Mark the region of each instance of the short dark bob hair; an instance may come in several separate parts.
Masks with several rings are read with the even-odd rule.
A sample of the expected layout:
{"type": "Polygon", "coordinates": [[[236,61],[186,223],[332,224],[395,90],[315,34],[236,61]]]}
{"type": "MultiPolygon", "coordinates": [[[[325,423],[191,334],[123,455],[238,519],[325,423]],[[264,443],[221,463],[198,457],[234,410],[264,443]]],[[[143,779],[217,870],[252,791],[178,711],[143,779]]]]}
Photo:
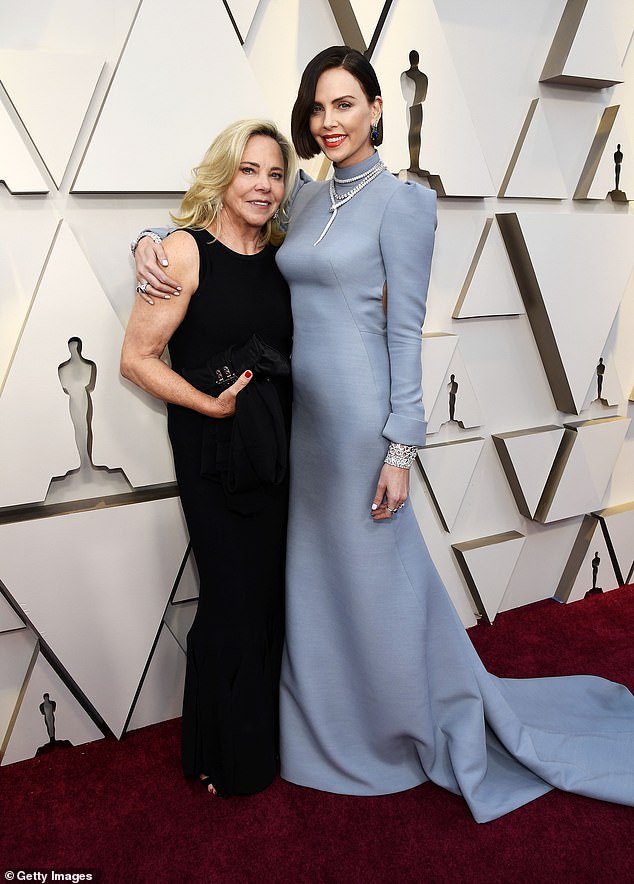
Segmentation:
{"type": "MultiPolygon", "coordinates": [[[[291,114],[291,133],[296,152],[302,159],[309,159],[321,151],[310,131],[310,123],[315,97],[317,82],[322,73],[328,69],[343,68],[357,79],[370,103],[381,96],[381,90],[374,68],[361,52],[346,46],[332,46],[317,54],[306,66],[301,79],[297,97],[291,114]]],[[[383,125],[381,117],[378,124],[378,136],[372,143],[380,146],[383,135],[383,125]]]]}

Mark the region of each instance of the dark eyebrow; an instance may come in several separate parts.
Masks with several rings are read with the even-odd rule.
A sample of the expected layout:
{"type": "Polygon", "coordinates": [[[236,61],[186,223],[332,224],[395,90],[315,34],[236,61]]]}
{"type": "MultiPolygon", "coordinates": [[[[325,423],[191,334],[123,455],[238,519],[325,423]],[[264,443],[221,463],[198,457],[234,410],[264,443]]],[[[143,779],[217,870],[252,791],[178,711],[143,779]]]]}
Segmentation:
{"type": "MultiPolygon", "coordinates": [[[[340,101],[347,100],[355,101],[356,100],[355,96],[347,95],[333,99],[331,103],[336,103],[340,101]]],[[[315,98],[312,105],[317,105],[322,104],[315,98]]]]}

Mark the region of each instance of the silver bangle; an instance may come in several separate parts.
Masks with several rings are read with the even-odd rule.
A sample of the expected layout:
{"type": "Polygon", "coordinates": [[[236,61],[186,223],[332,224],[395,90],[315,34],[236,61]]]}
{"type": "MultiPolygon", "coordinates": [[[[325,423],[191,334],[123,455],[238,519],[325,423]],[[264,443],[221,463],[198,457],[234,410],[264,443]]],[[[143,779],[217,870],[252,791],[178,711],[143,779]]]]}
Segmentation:
{"type": "Polygon", "coordinates": [[[151,238],[155,243],[160,245],[162,243],[162,239],[159,235],[154,232],[150,230],[143,230],[131,241],[130,248],[133,255],[134,255],[138,244],[142,238],[147,237],[151,238]]]}
{"type": "Polygon", "coordinates": [[[387,454],[383,463],[403,469],[409,469],[417,456],[418,446],[407,445],[400,443],[391,442],[389,446],[387,454]]]}

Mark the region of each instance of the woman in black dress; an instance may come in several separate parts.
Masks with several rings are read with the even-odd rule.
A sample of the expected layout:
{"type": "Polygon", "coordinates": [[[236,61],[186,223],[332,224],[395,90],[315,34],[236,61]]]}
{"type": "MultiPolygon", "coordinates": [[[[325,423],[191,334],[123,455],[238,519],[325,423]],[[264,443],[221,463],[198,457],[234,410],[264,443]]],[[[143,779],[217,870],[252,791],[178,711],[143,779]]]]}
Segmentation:
{"type": "Polygon", "coordinates": [[[198,776],[211,793],[224,795],[256,793],[269,785],[276,773],[278,684],[283,637],[283,593],[287,495],[285,469],[286,450],[278,451],[278,469],[270,481],[235,485],[220,468],[227,445],[232,446],[238,424],[234,414],[259,414],[247,401],[274,396],[278,419],[277,446],[285,449],[282,431],[289,429],[291,393],[289,377],[262,379],[247,369],[222,393],[214,397],[185,380],[216,356],[256,335],[287,358],[291,352],[292,326],[288,288],[275,264],[276,245],[282,238],[276,219],[284,213],[293,176],[292,148],[272,123],[248,119],[232,125],[216,138],[204,158],[174,220],[179,229],[164,242],[169,261],[182,286],[180,298],[163,299],[153,308],[137,297],[128,325],[122,351],[121,374],[168,404],[168,427],[182,504],[200,576],[198,612],[188,636],[187,665],[183,711],[182,750],[184,773],[198,776]],[[171,368],[160,358],[168,344],[171,368]],[[236,396],[251,383],[243,404],[236,396]],[[257,398],[258,383],[266,387],[257,398]]]}

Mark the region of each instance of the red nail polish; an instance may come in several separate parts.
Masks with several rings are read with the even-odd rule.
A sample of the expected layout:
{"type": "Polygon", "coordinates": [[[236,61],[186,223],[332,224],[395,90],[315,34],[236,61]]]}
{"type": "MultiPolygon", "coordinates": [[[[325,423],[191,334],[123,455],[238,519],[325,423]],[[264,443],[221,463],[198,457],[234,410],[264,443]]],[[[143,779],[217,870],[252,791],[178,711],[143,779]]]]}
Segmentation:
{"type": "Polygon", "coordinates": [[[252,376],[252,372],[248,370],[245,372],[245,376],[248,378],[251,378],[252,376]]]}

